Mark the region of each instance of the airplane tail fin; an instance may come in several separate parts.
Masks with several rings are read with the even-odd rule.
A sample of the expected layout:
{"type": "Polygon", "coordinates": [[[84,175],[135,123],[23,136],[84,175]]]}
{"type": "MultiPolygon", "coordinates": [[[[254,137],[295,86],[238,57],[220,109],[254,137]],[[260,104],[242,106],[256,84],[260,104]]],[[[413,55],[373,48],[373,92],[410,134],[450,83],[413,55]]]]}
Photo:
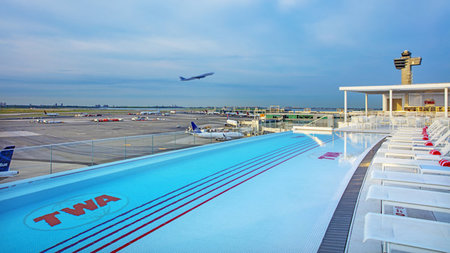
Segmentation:
{"type": "Polygon", "coordinates": [[[181,76],[179,77],[180,79],[180,81],[185,81],[187,79],[181,76]]]}
{"type": "Polygon", "coordinates": [[[194,122],[191,122],[192,129],[194,133],[198,133],[201,132],[197,126],[194,122]]]}
{"type": "Polygon", "coordinates": [[[11,162],[15,146],[7,146],[9,147],[5,147],[1,152],[0,150],[0,171],[5,172],[5,171],[9,171],[9,167],[11,162]]]}

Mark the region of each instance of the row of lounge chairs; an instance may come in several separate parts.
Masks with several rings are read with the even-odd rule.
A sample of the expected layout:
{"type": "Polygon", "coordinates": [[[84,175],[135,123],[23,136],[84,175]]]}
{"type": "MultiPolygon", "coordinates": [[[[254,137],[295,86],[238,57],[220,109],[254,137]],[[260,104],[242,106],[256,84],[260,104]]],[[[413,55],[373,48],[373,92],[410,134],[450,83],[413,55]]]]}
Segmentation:
{"type": "Polygon", "coordinates": [[[386,206],[399,206],[403,208],[411,208],[420,210],[450,214],[450,161],[450,145],[449,141],[450,137],[449,121],[440,119],[436,121],[427,128],[406,128],[395,131],[383,144],[372,161],[369,174],[370,179],[381,181],[381,185],[375,184],[370,186],[367,193],[366,200],[374,200],[381,201],[381,213],[369,213],[365,215],[364,234],[364,241],[371,239],[383,242],[383,252],[389,252],[393,249],[410,252],[450,252],[450,224],[446,219],[439,221],[420,218],[415,218],[386,213],[386,206]]]}

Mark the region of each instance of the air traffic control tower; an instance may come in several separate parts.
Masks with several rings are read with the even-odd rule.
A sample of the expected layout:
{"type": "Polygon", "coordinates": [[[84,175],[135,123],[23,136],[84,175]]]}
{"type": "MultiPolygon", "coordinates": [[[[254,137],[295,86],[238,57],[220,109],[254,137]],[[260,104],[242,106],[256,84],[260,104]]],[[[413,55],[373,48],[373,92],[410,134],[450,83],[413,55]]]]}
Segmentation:
{"type": "Polygon", "coordinates": [[[411,54],[412,53],[407,50],[405,50],[402,54],[401,58],[394,59],[394,63],[396,68],[401,70],[401,84],[403,85],[408,84],[412,84],[412,69],[411,71],[412,66],[421,64],[421,57],[419,57],[411,58],[411,54]]]}

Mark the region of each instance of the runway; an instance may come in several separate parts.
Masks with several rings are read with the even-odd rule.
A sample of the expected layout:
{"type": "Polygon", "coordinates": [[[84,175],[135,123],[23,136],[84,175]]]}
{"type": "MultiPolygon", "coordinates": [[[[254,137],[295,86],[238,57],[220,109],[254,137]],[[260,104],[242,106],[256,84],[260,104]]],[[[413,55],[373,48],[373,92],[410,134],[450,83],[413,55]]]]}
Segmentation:
{"type": "Polygon", "coordinates": [[[13,145],[17,148],[53,144],[78,141],[93,140],[128,136],[132,136],[172,132],[183,131],[189,127],[191,121],[195,121],[198,126],[223,127],[226,121],[225,116],[185,113],[170,114],[169,116],[153,115],[149,115],[150,121],[132,121],[131,118],[137,115],[122,114],[104,115],[100,117],[52,117],[51,120],[64,122],[57,124],[47,124],[37,123],[30,119],[0,119],[0,147],[13,145]],[[115,122],[92,122],[96,118],[108,118],[106,117],[123,118],[123,121],[115,122]]]}

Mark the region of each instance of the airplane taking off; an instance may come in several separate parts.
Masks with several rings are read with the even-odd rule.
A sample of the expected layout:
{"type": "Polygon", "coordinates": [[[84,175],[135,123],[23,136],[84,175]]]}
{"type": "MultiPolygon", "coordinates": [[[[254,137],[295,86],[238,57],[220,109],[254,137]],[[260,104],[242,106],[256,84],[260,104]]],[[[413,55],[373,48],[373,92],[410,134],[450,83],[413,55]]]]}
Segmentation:
{"type": "Polygon", "coordinates": [[[183,81],[187,81],[197,79],[206,78],[204,77],[212,75],[215,73],[213,72],[209,72],[211,73],[206,73],[201,75],[195,76],[189,78],[185,78],[180,76],[180,80],[183,81]]]}
{"type": "Polygon", "coordinates": [[[7,146],[9,147],[5,147],[1,152],[0,150],[0,180],[9,177],[15,176],[20,173],[17,171],[10,171],[9,168],[12,158],[15,146],[7,146]]]}
{"type": "Polygon", "coordinates": [[[207,138],[219,140],[230,140],[236,138],[242,138],[244,135],[242,133],[238,132],[203,132],[198,128],[194,122],[191,122],[191,124],[193,131],[193,135],[203,138],[207,138]]]}

